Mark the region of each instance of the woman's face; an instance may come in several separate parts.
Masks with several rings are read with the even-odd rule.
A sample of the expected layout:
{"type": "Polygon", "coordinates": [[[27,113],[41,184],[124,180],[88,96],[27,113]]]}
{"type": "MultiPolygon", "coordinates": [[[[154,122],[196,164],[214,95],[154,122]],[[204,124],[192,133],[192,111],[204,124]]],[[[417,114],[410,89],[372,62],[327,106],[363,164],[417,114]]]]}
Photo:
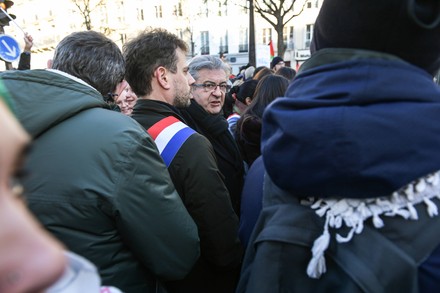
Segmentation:
{"type": "Polygon", "coordinates": [[[130,86],[127,84],[126,86],[119,95],[116,100],[116,103],[122,111],[120,112],[126,115],[130,115],[132,113],[133,109],[133,108],[138,98],[132,90],[130,86]]]}

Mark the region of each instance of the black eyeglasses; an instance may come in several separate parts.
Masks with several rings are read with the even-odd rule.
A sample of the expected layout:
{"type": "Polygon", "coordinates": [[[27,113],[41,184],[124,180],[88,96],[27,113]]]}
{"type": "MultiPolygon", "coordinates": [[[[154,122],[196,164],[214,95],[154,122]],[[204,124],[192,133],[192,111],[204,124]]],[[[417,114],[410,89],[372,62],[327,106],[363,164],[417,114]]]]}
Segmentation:
{"type": "Polygon", "coordinates": [[[205,91],[206,92],[211,92],[215,91],[219,86],[220,91],[222,91],[224,93],[228,92],[231,88],[231,86],[226,83],[217,84],[212,82],[206,82],[202,84],[192,84],[193,87],[199,88],[203,88],[205,91]]]}

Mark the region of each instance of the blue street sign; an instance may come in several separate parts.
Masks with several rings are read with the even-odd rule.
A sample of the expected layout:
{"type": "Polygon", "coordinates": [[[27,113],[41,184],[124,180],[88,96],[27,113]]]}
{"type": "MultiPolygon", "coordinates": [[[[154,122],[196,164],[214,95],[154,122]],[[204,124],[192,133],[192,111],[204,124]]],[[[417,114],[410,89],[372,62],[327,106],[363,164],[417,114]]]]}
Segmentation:
{"type": "Polygon", "coordinates": [[[1,34],[0,37],[0,58],[8,62],[12,62],[18,59],[20,55],[20,48],[18,42],[12,37],[7,35],[1,34]]]}

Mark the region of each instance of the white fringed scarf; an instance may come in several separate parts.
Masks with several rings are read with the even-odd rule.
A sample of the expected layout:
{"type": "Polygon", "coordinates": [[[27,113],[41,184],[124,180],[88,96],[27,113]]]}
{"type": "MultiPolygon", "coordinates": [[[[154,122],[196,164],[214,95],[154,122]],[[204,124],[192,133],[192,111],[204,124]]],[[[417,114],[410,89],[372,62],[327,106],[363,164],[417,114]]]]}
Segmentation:
{"type": "Polygon", "coordinates": [[[309,263],[307,269],[308,276],[312,278],[319,278],[326,270],[324,254],[330,243],[330,238],[329,228],[337,229],[341,228],[344,223],[346,227],[351,228],[349,232],[345,237],[336,233],[336,241],[339,243],[349,242],[355,234],[361,234],[364,226],[364,221],[371,218],[375,228],[382,228],[384,224],[380,216],[400,216],[405,219],[418,220],[418,215],[414,205],[422,203],[426,205],[429,216],[433,217],[438,215],[438,207],[431,199],[436,198],[440,198],[440,171],[436,172],[411,183],[387,197],[363,199],[337,199],[333,198],[319,199],[311,198],[301,203],[305,205],[310,205],[317,215],[321,217],[326,217],[323,234],[315,240],[312,249],[312,258],[309,263]]]}

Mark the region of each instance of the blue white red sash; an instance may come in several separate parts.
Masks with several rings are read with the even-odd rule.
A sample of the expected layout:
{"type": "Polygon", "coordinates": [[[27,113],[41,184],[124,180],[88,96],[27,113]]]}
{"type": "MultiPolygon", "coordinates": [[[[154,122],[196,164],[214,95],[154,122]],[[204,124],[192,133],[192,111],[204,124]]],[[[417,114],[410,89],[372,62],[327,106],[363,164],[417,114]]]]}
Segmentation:
{"type": "Polygon", "coordinates": [[[169,116],[159,121],[153,125],[147,130],[154,140],[161,155],[167,167],[169,166],[180,148],[183,144],[195,131],[175,117],[169,116]]]}

